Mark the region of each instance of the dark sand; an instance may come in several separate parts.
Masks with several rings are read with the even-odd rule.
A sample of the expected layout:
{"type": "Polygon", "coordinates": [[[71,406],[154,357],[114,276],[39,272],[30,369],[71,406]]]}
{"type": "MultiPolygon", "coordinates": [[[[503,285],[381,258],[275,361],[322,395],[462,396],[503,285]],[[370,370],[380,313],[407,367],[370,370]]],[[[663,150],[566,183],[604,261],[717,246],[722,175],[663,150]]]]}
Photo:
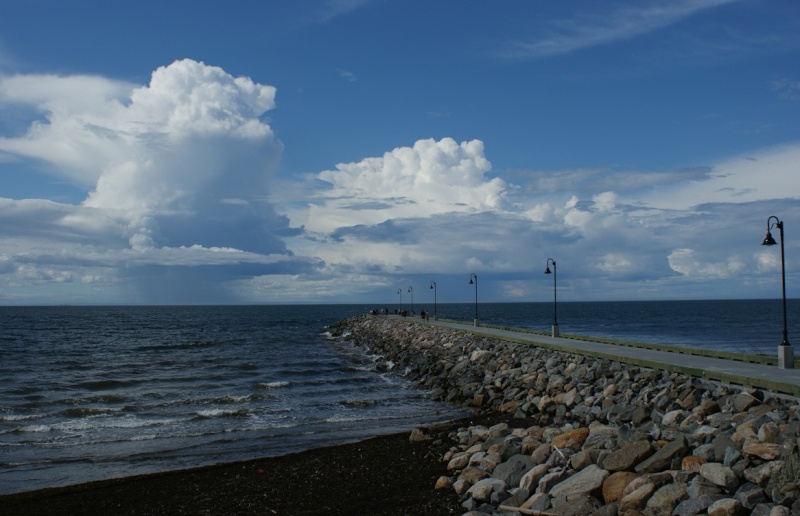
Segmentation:
{"type": "Polygon", "coordinates": [[[441,457],[453,444],[446,436],[451,430],[477,423],[489,426],[504,420],[513,426],[525,426],[525,421],[512,422],[507,415],[496,414],[469,418],[428,429],[434,440],[410,443],[408,433],[383,436],[356,443],[320,448],[290,455],[177,471],[102,481],[4,496],[0,496],[0,515],[55,514],[128,514],[135,515],[162,514],[358,515],[443,515],[464,513],[457,496],[452,490],[434,490],[436,479],[448,473],[441,457]]]}

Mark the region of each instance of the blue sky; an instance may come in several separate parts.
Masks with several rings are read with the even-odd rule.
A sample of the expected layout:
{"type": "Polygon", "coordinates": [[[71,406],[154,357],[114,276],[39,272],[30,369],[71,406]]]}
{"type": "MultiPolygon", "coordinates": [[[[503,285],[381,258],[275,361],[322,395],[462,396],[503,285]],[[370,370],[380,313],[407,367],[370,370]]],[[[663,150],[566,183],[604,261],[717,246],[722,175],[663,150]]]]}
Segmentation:
{"type": "Polygon", "coordinates": [[[800,4],[792,0],[532,1],[301,0],[297,1],[108,1],[0,0],[0,304],[128,304],[346,302],[386,305],[397,301],[397,289],[413,286],[419,302],[431,301],[430,281],[436,281],[439,302],[472,302],[471,272],[479,276],[480,301],[551,301],[552,278],[543,274],[547,257],[558,261],[559,300],[771,298],[780,296],[780,249],[760,246],[770,214],[785,221],[788,296],[798,297],[800,221],[800,4]]]}

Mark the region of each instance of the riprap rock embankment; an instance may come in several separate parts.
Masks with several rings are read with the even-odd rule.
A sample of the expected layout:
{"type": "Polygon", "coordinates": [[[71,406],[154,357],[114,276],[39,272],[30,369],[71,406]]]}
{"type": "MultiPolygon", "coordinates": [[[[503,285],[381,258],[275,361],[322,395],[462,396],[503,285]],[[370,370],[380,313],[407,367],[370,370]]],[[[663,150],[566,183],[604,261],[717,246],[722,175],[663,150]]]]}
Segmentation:
{"type": "MultiPolygon", "coordinates": [[[[355,343],[378,357],[378,366],[401,374],[439,399],[480,411],[494,411],[510,415],[506,424],[464,427],[449,435],[454,444],[444,457],[450,474],[439,479],[435,488],[456,490],[468,514],[533,514],[772,515],[800,514],[800,407],[797,399],[711,383],[672,372],[645,369],[614,361],[568,354],[391,317],[365,316],[348,319],[337,326],[340,331],[349,330],[355,343]]],[[[424,438],[424,431],[416,430],[411,438],[424,438]]]]}

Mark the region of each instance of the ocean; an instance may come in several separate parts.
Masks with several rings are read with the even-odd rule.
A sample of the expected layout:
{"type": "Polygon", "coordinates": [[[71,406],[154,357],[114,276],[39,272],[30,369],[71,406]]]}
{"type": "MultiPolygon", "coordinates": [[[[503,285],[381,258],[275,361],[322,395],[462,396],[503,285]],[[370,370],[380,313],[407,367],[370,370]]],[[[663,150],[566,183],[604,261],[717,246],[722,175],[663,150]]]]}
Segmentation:
{"type": "MultiPolygon", "coordinates": [[[[399,373],[375,370],[374,359],[344,340],[333,338],[327,328],[331,323],[384,306],[345,305],[250,306],[0,307],[0,495],[132,475],[285,454],[326,445],[344,443],[462,417],[467,414],[413,389],[399,373]]],[[[781,300],[730,301],[559,303],[557,316],[561,332],[675,345],[773,355],[782,338],[781,300]]],[[[478,304],[480,322],[549,331],[553,315],[553,303],[478,304]]],[[[473,323],[475,304],[440,304],[435,307],[438,317],[473,323]]],[[[797,326],[800,301],[789,301],[789,338],[797,326]]],[[[413,311],[435,311],[432,303],[417,303],[413,311]]]]}

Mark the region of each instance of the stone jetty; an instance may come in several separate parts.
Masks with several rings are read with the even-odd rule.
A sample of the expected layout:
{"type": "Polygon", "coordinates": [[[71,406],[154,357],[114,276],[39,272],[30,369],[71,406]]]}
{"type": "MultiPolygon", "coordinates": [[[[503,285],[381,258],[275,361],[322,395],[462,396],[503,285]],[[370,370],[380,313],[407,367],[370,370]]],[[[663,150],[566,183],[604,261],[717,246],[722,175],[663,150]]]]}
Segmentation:
{"type": "MultiPolygon", "coordinates": [[[[797,398],[712,383],[676,373],[642,368],[614,361],[559,352],[422,323],[417,320],[365,315],[345,320],[333,328],[376,357],[376,367],[400,374],[434,397],[476,411],[509,415],[506,422],[488,426],[463,427],[446,435],[453,444],[444,456],[449,474],[438,479],[433,489],[452,489],[461,497],[464,514],[581,515],[800,515],[800,406],[797,398]]],[[[430,439],[425,428],[412,431],[411,439],[430,439]]]]}

